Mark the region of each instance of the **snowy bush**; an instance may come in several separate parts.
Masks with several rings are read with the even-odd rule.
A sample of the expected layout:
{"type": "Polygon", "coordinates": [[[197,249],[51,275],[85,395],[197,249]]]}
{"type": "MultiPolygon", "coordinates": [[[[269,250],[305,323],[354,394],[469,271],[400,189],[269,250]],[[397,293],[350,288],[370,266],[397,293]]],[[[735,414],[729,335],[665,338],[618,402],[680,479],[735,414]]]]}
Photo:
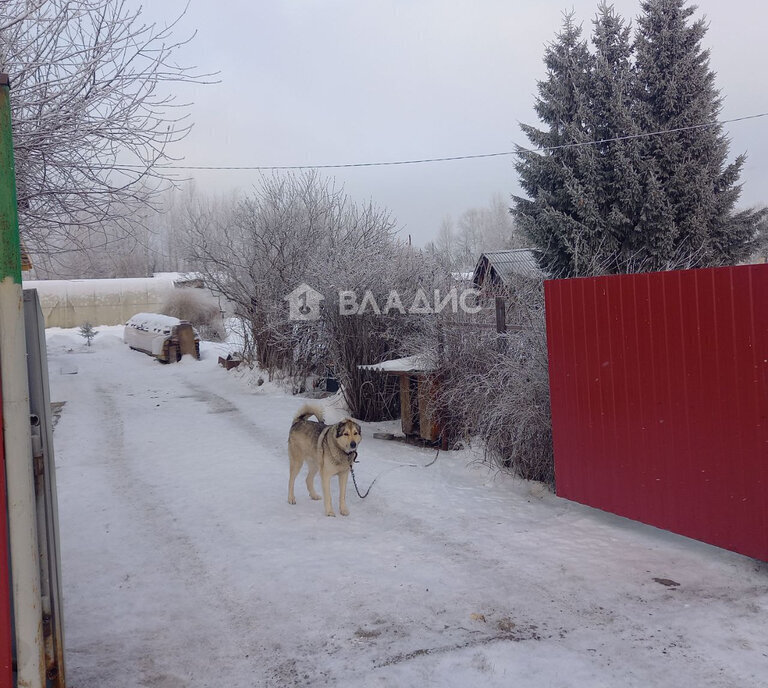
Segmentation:
{"type": "Polygon", "coordinates": [[[213,296],[199,289],[179,288],[172,291],[165,300],[162,307],[162,313],[190,322],[197,331],[201,338],[210,341],[223,341],[226,337],[226,332],[219,304],[213,296]]]}
{"type": "Polygon", "coordinates": [[[371,310],[361,315],[339,314],[339,291],[354,291],[360,300],[368,290],[380,304],[385,304],[390,290],[397,289],[406,300],[430,274],[429,259],[397,239],[395,225],[388,212],[371,204],[353,204],[342,191],[313,171],[302,174],[263,176],[254,191],[224,212],[208,213],[202,208],[190,221],[189,259],[205,274],[207,282],[234,304],[235,314],[250,324],[253,361],[270,376],[293,377],[299,390],[308,376],[324,376],[329,373],[337,377],[351,414],[364,420],[382,419],[399,412],[396,386],[377,385],[358,366],[399,356],[401,339],[414,325],[413,317],[396,312],[386,316],[371,310]],[[318,320],[290,321],[285,297],[303,282],[324,296],[318,320]]]}
{"type": "MultiPolygon", "coordinates": [[[[505,291],[508,333],[496,334],[493,313],[491,307],[456,324],[434,320],[429,334],[439,380],[433,401],[435,412],[447,437],[454,442],[481,442],[489,461],[524,478],[554,484],[554,476],[545,325],[542,281],[521,278],[511,290],[505,291]]],[[[491,303],[494,293],[485,296],[491,303]]]]}

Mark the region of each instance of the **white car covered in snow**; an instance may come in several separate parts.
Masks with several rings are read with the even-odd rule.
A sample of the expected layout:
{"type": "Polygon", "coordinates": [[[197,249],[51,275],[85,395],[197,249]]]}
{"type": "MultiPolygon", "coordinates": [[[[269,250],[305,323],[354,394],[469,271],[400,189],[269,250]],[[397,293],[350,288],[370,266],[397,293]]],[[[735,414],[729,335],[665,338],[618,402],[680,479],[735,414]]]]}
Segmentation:
{"type": "Polygon", "coordinates": [[[167,315],[151,313],[140,313],[135,315],[126,323],[124,331],[124,342],[134,349],[150,355],[165,363],[176,362],[180,360],[183,355],[188,354],[200,359],[199,346],[199,337],[197,333],[189,322],[167,315]]]}

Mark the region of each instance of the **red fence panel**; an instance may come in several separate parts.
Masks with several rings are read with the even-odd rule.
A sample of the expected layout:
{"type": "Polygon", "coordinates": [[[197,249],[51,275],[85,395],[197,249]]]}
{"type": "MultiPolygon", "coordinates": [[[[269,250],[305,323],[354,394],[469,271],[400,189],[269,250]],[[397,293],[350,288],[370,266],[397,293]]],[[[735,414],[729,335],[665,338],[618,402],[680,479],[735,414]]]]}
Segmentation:
{"type": "Polygon", "coordinates": [[[556,486],[557,495],[763,560],[768,560],[768,264],[548,281],[545,288],[556,486]]]}

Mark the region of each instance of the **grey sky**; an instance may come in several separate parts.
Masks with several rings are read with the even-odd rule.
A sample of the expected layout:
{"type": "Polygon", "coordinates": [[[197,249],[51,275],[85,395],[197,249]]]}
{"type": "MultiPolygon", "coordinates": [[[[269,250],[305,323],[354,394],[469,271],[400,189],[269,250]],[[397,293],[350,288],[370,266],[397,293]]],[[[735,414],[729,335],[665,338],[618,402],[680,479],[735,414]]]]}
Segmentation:
{"type": "MultiPolygon", "coordinates": [[[[385,161],[510,151],[516,143],[527,144],[518,122],[538,123],[532,109],[537,79],[543,78],[543,48],[560,28],[563,10],[572,8],[589,35],[597,0],[258,0],[192,0],[181,30],[199,32],[180,60],[220,74],[221,84],[185,88],[179,96],[192,101],[193,133],[173,150],[191,165],[306,165],[385,161]]],[[[434,238],[444,216],[456,217],[468,208],[487,205],[495,192],[506,197],[519,190],[511,156],[468,161],[328,171],[355,200],[369,200],[391,209],[404,235],[411,234],[418,245],[434,238]]],[[[696,16],[706,16],[711,25],[705,40],[724,100],[723,120],[768,112],[768,82],[764,62],[767,9],[758,0],[701,0],[696,16]]],[[[768,202],[768,117],[725,126],[731,138],[731,158],[744,151],[750,155],[743,173],[742,206],[768,202]]],[[[253,172],[213,171],[192,173],[199,186],[221,192],[231,188],[249,189],[257,175],[253,172]]],[[[170,17],[184,7],[182,0],[165,0],[145,10],[149,18],[170,17]]],[[[613,4],[622,16],[633,19],[639,12],[639,1],[620,0],[613,4]]]]}

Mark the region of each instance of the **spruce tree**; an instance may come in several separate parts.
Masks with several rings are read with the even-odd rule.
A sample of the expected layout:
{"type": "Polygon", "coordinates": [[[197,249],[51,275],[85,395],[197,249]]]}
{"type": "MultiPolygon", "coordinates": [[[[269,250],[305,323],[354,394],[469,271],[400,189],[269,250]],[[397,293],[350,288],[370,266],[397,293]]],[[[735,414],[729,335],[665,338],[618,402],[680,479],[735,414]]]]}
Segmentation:
{"type": "Polygon", "coordinates": [[[571,15],[566,16],[564,26],[556,41],[546,52],[547,80],[539,84],[538,115],[550,130],[544,131],[523,125],[526,136],[539,148],[572,144],[586,144],[536,153],[521,151],[517,167],[523,188],[531,199],[515,198],[514,212],[533,243],[542,253],[542,266],[552,275],[569,276],[618,271],[638,214],[642,189],[639,171],[639,149],[635,140],[626,137],[636,132],[632,106],[633,84],[630,29],[608,4],[601,3],[594,23],[593,52],[589,52],[571,15]]]}
{"type": "Polygon", "coordinates": [[[534,147],[549,149],[541,153],[519,148],[517,166],[521,186],[529,198],[514,197],[516,219],[533,244],[541,250],[543,267],[552,274],[571,274],[575,263],[584,258],[588,229],[582,220],[595,214],[593,203],[584,195],[591,182],[583,177],[590,174],[590,165],[583,157],[581,149],[568,144],[588,142],[589,134],[583,126],[589,105],[588,89],[589,55],[586,42],[581,38],[581,27],[575,24],[572,13],[565,15],[562,29],[555,41],[546,48],[544,59],[547,70],[547,77],[538,83],[538,95],[535,105],[536,113],[548,128],[540,129],[522,124],[522,129],[534,147]]]}
{"type": "Polygon", "coordinates": [[[739,177],[745,156],[727,164],[729,142],[717,120],[722,106],[707,52],[700,44],[707,28],[703,20],[691,21],[694,9],[681,0],[644,0],[634,43],[630,42],[630,29],[608,4],[600,4],[592,35],[593,51],[589,51],[571,14],[566,16],[562,30],[544,54],[547,78],[539,84],[535,109],[546,129],[523,125],[524,133],[539,152],[519,149],[516,167],[526,198],[514,197],[513,212],[534,246],[540,249],[542,267],[555,277],[737,262],[750,252],[757,226],[765,220],[766,211],[733,211],[739,195],[739,177]]]}
{"type": "Polygon", "coordinates": [[[89,322],[85,322],[79,329],[79,333],[82,337],[86,339],[88,348],[90,347],[92,341],[98,333],[89,322]]]}
{"type": "Polygon", "coordinates": [[[622,272],[631,259],[633,234],[642,200],[641,149],[634,136],[638,133],[633,103],[634,73],[632,54],[631,29],[609,4],[602,2],[593,24],[592,43],[594,47],[589,78],[590,91],[589,126],[592,140],[597,142],[594,147],[597,168],[595,176],[597,188],[594,193],[597,203],[596,211],[604,238],[602,244],[604,250],[595,256],[591,271],[604,272],[622,272]]]}
{"type": "Polygon", "coordinates": [[[718,122],[722,100],[715,86],[715,74],[709,67],[709,51],[701,46],[707,27],[704,19],[691,20],[696,7],[687,5],[685,0],[644,0],[635,43],[636,76],[635,93],[638,126],[645,132],[671,131],[642,139],[642,154],[646,164],[643,181],[645,199],[631,243],[634,250],[642,256],[644,265],[651,269],[688,265],[712,265],[732,263],[744,257],[750,250],[754,233],[761,214],[753,211],[733,212],[740,193],[738,179],[746,156],[741,155],[728,165],[729,142],[718,122]]]}

